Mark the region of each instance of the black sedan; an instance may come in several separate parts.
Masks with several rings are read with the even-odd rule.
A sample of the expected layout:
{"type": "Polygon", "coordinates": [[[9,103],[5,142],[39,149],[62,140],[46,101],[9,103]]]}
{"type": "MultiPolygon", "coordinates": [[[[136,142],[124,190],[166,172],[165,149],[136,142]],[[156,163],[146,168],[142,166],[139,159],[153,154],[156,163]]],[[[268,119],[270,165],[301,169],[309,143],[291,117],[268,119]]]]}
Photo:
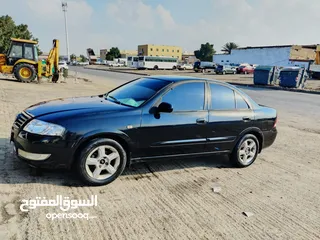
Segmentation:
{"type": "Polygon", "coordinates": [[[81,177],[87,184],[96,185],[108,184],[117,178],[127,166],[134,162],[168,158],[181,158],[217,154],[228,154],[235,166],[246,167],[252,164],[261,150],[273,144],[277,135],[276,125],[277,121],[277,113],[274,109],[259,105],[239,89],[231,85],[218,81],[187,77],[155,76],[141,78],[128,82],[105,94],[95,96],[60,99],[39,103],[29,107],[18,115],[12,127],[11,136],[17,156],[33,167],[46,168],[69,168],[74,167],[81,177]]]}

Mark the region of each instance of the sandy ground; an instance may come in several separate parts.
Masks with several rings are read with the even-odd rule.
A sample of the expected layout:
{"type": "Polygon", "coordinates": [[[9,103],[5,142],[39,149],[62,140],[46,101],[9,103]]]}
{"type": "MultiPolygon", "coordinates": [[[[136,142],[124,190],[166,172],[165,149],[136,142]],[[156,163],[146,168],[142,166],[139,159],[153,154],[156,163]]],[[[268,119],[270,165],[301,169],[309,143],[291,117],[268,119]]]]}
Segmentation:
{"type": "MultiPolygon", "coordinates": [[[[279,135],[274,145],[263,152],[251,167],[244,169],[231,168],[226,157],[201,158],[179,161],[169,161],[134,165],[110,185],[99,187],[82,187],[73,173],[66,171],[45,171],[42,176],[31,176],[28,166],[16,159],[12,152],[12,147],[9,142],[10,129],[16,114],[33,103],[54,98],[71,96],[88,95],[104,92],[117,84],[113,80],[81,74],[81,77],[89,79],[94,82],[88,82],[81,80],[75,84],[73,79],[68,79],[67,83],[55,84],[24,84],[9,80],[0,80],[0,210],[0,240],[15,239],[78,239],[216,239],[320,239],[320,153],[319,146],[320,140],[319,119],[310,119],[308,115],[298,114],[282,109],[279,127],[279,135]],[[98,195],[98,206],[81,208],[69,211],[87,213],[98,218],[88,220],[80,219],[60,219],[50,220],[45,217],[49,213],[63,213],[60,209],[53,207],[39,207],[26,213],[21,212],[19,208],[22,199],[34,199],[38,197],[55,198],[57,194],[76,199],[87,199],[92,195],[98,195]],[[212,191],[212,186],[220,186],[221,190],[218,194],[212,191]],[[250,218],[243,215],[244,211],[254,213],[250,218]]],[[[319,101],[320,96],[312,96],[319,101]]]]}

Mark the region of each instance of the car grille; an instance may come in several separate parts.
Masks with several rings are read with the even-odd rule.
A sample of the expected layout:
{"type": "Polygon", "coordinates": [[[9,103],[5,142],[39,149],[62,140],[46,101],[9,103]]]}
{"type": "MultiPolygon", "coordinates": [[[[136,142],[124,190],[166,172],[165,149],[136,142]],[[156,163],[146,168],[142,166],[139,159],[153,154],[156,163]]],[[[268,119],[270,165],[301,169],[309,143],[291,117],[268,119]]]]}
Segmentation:
{"type": "Polygon", "coordinates": [[[13,125],[15,128],[19,129],[28,121],[32,118],[34,117],[31,114],[24,111],[19,114],[18,115],[13,125]]]}

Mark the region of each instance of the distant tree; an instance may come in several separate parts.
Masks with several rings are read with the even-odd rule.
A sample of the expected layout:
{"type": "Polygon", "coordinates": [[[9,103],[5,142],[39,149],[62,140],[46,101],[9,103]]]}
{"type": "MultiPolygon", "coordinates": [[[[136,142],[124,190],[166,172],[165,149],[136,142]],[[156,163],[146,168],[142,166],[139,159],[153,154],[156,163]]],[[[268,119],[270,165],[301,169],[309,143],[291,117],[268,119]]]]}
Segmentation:
{"type": "Polygon", "coordinates": [[[76,60],[77,56],[75,54],[71,54],[70,57],[71,62],[72,61],[76,60]]]}
{"type": "Polygon", "coordinates": [[[226,52],[224,53],[230,54],[232,49],[237,49],[239,47],[236,43],[232,42],[230,42],[226,43],[222,48],[221,51],[226,52]]]}
{"type": "Polygon", "coordinates": [[[115,58],[119,58],[121,57],[120,50],[119,51],[118,47],[112,47],[108,53],[106,55],[106,60],[111,60],[111,61],[115,58]]]}
{"type": "MultiPolygon", "coordinates": [[[[18,38],[30,40],[38,41],[38,39],[34,37],[28,28],[28,25],[24,24],[16,25],[11,16],[6,15],[0,17],[0,53],[7,53],[8,50],[10,46],[11,40],[11,38],[18,38]]],[[[39,55],[43,54],[42,53],[38,45],[37,47],[39,55]]]]}
{"type": "Polygon", "coordinates": [[[202,61],[212,61],[213,59],[213,55],[214,55],[216,51],[214,49],[214,45],[207,42],[208,43],[202,44],[201,45],[200,50],[193,51],[196,57],[196,58],[202,61]]]}
{"type": "Polygon", "coordinates": [[[87,60],[87,59],[84,55],[80,55],[81,62],[86,62],[87,60]]]}

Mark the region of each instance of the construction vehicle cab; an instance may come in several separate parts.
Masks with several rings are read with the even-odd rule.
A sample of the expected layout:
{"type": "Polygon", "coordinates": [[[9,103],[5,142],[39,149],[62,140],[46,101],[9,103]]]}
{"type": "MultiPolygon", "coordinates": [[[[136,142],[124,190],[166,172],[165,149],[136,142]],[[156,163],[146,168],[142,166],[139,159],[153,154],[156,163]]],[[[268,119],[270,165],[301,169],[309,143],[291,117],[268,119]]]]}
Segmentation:
{"type": "Polygon", "coordinates": [[[43,76],[48,77],[53,76],[53,81],[57,81],[59,75],[58,71],[59,47],[59,40],[53,40],[53,47],[50,52],[48,59],[44,61],[38,61],[37,44],[39,44],[35,41],[22,39],[11,38],[11,45],[8,51],[7,55],[0,54],[0,72],[6,74],[14,74],[15,78],[19,81],[26,82],[30,82],[36,79],[37,75],[39,80],[43,76]]]}

